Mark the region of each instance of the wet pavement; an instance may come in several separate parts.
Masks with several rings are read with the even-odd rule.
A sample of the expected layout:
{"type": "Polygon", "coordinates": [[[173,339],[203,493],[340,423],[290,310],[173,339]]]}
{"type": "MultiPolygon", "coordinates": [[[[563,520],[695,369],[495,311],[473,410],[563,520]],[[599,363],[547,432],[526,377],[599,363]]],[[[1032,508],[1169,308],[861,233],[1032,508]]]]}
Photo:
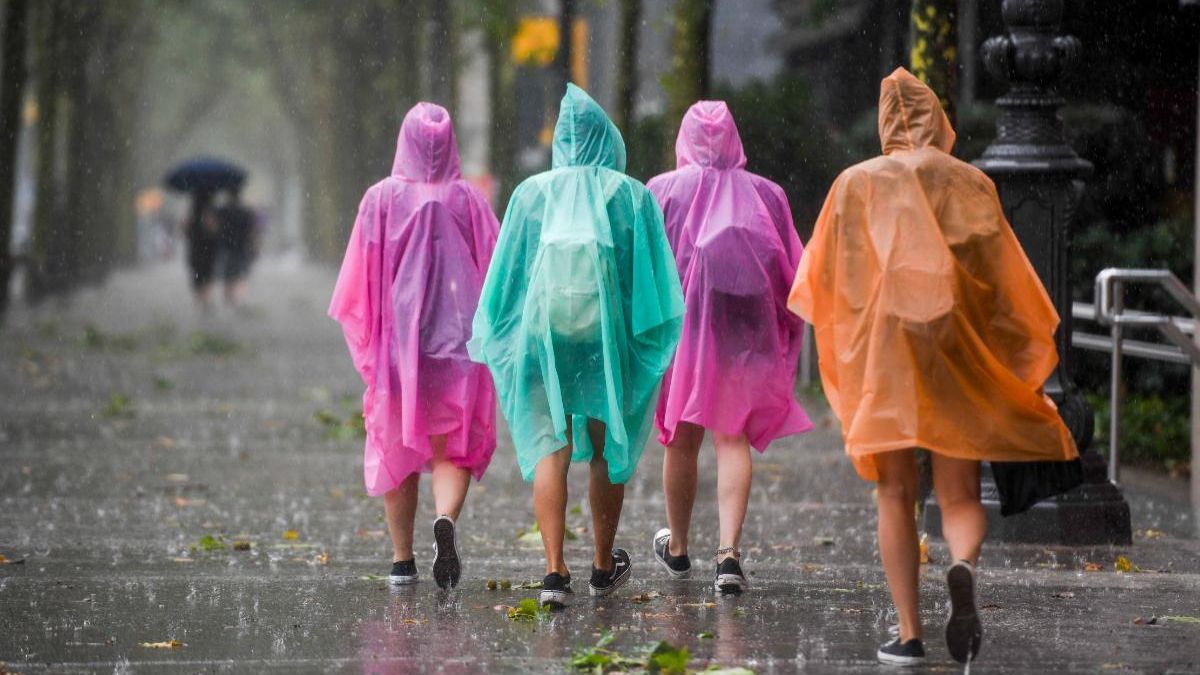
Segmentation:
{"type": "MultiPolygon", "coordinates": [[[[118,274],[103,288],[80,292],[71,303],[17,311],[0,334],[0,553],[11,562],[0,565],[0,661],[9,671],[294,671],[510,673],[567,671],[573,654],[612,632],[610,650],[634,658],[659,639],[689,650],[690,668],[745,667],[759,673],[870,673],[887,671],[874,663],[874,650],[886,636],[890,605],[874,548],[872,487],[855,478],[819,398],[807,396],[819,430],[775,445],[758,461],[744,544],[753,590],[739,598],[713,598],[707,562],[690,581],[668,581],[650,557],[650,535],[664,523],[660,448],[651,445],[629,489],[618,542],[633,553],[634,579],[614,597],[593,601],[583,591],[590,554],[584,469],[572,471],[569,559],[580,582],[574,607],[546,619],[511,621],[504,609],[537,592],[515,587],[541,577],[540,547],[517,536],[532,523],[530,492],[522,482],[505,432],[489,474],[472,488],[458,531],[466,565],[460,589],[441,593],[429,579],[431,500],[423,493],[417,561],[425,580],[413,587],[391,588],[382,579],[390,563],[381,505],[362,493],[359,441],[349,421],[361,393],[336,325],[322,316],[334,273],[293,262],[268,261],[257,272],[248,313],[196,317],[180,269],[164,266],[118,274]],[[179,641],[175,648],[143,647],[143,643],[179,641]]],[[[986,642],[974,672],[1200,672],[1200,556],[1183,482],[1132,470],[1124,474],[1137,532],[1132,548],[1073,548],[988,544],[979,582],[986,642]],[[1116,571],[1121,555],[1142,571],[1116,571]]],[[[923,612],[932,671],[957,672],[940,641],[942,549],[935,541],[923,579],[923,612]]],[[[717,545],[712,452],[705,452],[693,537],[693,560],[700,561],[717,545]]]]}

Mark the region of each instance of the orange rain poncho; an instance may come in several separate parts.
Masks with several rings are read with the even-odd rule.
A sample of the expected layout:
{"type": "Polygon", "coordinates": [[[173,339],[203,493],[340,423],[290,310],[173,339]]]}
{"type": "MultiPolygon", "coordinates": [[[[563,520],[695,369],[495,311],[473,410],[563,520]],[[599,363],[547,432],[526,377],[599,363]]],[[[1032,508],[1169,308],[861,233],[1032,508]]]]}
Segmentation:
{"type": "Polygon", "coordinates": [[[873,454],[915,447],[958,458],[991,461],[1070,460],[1077,455],[1072,438],[1041,387],[1058,362],[1053,337],[1059,317],[1006,220],[993,183],[983,172],[949,155],[956,136],[933,91],[901,67],[882,81],[878,123],[884,155],[846,169],[833,184],[801,261],[788,307],[814,325],[825,394],[841,423],[847,451],[863,479],[879,480],[873,454]]]}

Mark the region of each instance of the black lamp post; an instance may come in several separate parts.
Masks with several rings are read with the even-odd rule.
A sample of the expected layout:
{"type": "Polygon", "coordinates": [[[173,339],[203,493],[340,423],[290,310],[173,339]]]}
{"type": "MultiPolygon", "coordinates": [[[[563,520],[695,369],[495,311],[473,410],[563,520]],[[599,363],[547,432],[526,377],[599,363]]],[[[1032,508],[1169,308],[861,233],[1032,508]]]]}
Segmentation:
{"type": "MultiPolygon", "coordinates": [[[[1055,338],[1061,362],[1044,386],[1079,446],[1084,468],[1084,485],[1065,495],[1042,502],[1024,514],[1002,519],[991,473],[985,473],[983,496],[991,524],[991,535],[1001,540],[1069,544],[1128,544],[1131,540],[1130,510],[1118,487],[1107,480],[1105,459],[1090,448],[1094,427],[1094,413],[1080,395],[1071,377],[1072,298],[1069,280],[1070,226],[1083,189],[1083,178],[1091,173],[1092,165],[1078,156],[1066,142],[1058,109],[1065,102],[1054,89],[1062,74],[1076,62],[1082,47],[1076,38],[1059,34],[1063,12],[1063,0],[1003,0],[1002,11],[1008,34],[989,38],[981,48],[984,65],[991,75],[1008,83],[1009,91],[998,100],[997,137],[975,164],[995,181],[1007,218],[1047,290],[1062,320],[1055,338]]],[[[934,535],[941,522],[936,513],[928,519],[934,535]]]]}

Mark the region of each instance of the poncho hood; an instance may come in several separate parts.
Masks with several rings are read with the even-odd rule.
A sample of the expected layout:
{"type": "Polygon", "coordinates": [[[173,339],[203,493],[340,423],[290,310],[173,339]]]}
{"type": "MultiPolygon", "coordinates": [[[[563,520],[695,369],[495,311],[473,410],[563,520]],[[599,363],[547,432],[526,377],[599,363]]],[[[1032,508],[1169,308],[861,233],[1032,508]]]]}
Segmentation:
{"type": "Polygon", "coordinates": [[[675,145],[678,169],[694,165],[719,169],[744,168],[747,160],[736,124],[725,102],[721,101],[699,101],[691,106],[682,121],[675,145]]]}
{"type": "Polygon", "coordinates": [[[553,138],[552,167],[599,166],[622,172],[626,169],[626,149],[620,132],[598,103],[583,90],[572,83],[568,83],[566,92],[562,100],[553,138]]]}
{"type": "Polygon", "coordinates": [[[422,102],[415,105],[404,118],[397,141],[397,149],[392,170],[392,175],[412,181],[432,183],[440,183],[459,179],[461,175],[459,155],[451,117],[443,107],[432,103],[422,102]]]}
{"type": "Polygon", "coordinates": [[[898,151],[915,150],[927,147],[934,147],[946,153],[950,152],[956,140],[956,134],[943,110],[937,95],[923,82],[904,68],[900,66],[881,82],[878,122],[882,150],[885,155],[898,151]]]}

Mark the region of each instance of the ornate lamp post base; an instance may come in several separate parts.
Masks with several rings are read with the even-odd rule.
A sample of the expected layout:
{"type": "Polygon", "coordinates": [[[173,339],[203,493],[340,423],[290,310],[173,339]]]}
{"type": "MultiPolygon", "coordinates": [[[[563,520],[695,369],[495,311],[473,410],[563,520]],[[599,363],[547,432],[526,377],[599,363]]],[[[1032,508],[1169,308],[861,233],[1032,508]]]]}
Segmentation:
{"type": "MultiPolygon", "coordinates": [[[[982,493],[992,536],[1006,541],[1071,544],[1131,544],[1130,509],[1119,488],[1107,480],[1105,459],[1090,449],[1095,416],[1071,380],[1072,299],[1069,276],[1070,228],[1083,187],[1082,179],[1091,173],[1092,165],[1079,157],[1066,142],[1057,109],[1065,102],[1056,93],[1055,84],[1077,58],[1081,47],[1076,37],[1059,35],[1064,0],[1003,0],[1002,11],[1008,34],[987,39],[982,48],[983,63],[992,75],[1009,83],[1009,92],[998,100],[997,137],[975,164],[995,181],[1007,218],[1060,315],[1061,323],[1055,337],[1061,363],[1045,384],[1045,391],[1055,402],[1080,451],[1085,483],[1068,494],[1041,502],[1024,514],[1001,519],[996,488],[989,468],[984,471],[982,493]]],[[[925,508],[930,534],[940,535],[940,511],[931,497],[925,508]]]]}

